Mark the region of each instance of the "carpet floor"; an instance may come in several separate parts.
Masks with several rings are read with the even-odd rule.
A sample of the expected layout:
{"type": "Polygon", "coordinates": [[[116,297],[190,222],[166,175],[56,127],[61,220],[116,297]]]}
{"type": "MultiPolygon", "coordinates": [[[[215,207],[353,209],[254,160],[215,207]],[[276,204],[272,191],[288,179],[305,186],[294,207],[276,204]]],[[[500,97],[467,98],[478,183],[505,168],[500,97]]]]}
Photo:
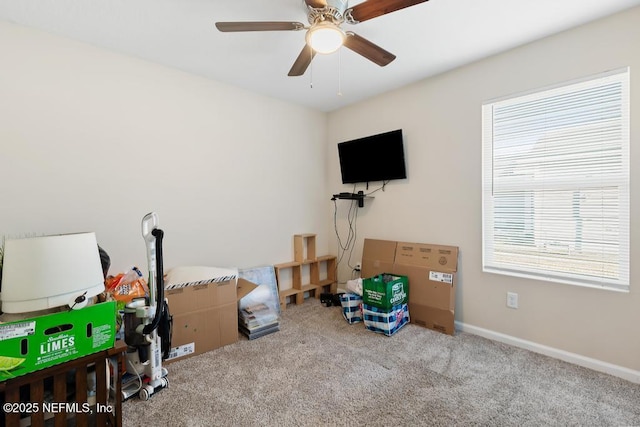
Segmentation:
{"type": "Polygon", "coordinates": [[[398,426],[439,426],[462,425],[507,426],[640,426],[640,385],[528,351],[463,332],[449,336],[411,324],[405,326],[390,337],[367,331],[361,323],[350,325],[344,320],[339,307],[325,307],[317,300],[310,298],[303,304],[289,307],[282,313],[280,331],[251,341],[242,336],[237,343],[200,355],[168,364],[170,386],[143,402],[134,397],[123,404],[123,426],[398,426]]]}

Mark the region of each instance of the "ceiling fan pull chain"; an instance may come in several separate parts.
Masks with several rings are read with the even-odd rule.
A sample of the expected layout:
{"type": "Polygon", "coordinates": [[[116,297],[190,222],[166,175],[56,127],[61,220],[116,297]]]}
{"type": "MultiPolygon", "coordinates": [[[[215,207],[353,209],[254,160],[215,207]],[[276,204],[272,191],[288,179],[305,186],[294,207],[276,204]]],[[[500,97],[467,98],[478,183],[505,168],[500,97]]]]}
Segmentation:
{"type": "Polygon", "coordinates": [[[338,92],[337,94],[338,96],[342,96],[341,87],[341,56],[342,48],[339,48],[338,51],[338,92]]]}
{"type": "MultiPolygon", "coordinates": [[[[310,65],[310,87],[312,90],[313,86],[313,62],[311,62],[310,65]]],[[[309,45],[310,56],[313,57],[313,51],[311,46],[309,45]]]]}

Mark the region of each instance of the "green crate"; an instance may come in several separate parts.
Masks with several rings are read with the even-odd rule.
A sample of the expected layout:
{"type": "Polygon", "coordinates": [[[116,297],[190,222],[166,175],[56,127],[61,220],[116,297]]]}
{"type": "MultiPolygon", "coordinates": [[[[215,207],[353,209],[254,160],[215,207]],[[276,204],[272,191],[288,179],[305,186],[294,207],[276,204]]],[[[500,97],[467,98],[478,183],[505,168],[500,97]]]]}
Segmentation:
{"type": "Polygon", "coordinates": [[[12,322],[0,324],[0,381],[26,374],[113,347],[115,342],[116,302],[105,302],[99,304],[91,305],[78,310],[65,311],[12,322]]]}
{"type": "Polygon", "coordinates": [[[408,302],[409,288],[408,277],[388,273],[384,273],[377,276],[363,279],[363,303],[379,308],[386,309],[390,309],[395,306],[408,302]]]}

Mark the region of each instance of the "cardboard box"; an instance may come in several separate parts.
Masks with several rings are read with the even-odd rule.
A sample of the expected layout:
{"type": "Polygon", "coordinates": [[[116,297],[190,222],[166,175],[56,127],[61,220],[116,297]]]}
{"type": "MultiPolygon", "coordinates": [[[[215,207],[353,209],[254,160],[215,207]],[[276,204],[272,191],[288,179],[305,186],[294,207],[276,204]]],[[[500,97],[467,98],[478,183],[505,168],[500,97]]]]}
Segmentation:
{"type": "MultiPolygon", "coordinates": [[[[395,245],[395,250],[391,268],[387,270],[395,274],[407,276],[410,288],[409,301],[409,309],[411,313],[411,319],[413,323],[450,335],[454,334],[456,278],[457,268],[458,248],[453,246],[365,239],[363,254],[377,254],[384,253],[386,257],[384,262],[390,262],[389,248],[395,245]]],[[[371,262],[365,263],[363,255],[363,263],[362,276],[366,278],[380,273],[371,262]]]]}
{"type": "Polygon", "coordinates": [[[383,273],[372,277],[363,279],[363,303],[372,306],[384,309],[389,309],[392,307],[406,303],[409,295],[409,288],[407,276],[387,273],[383,273]]]}
{"type": "Polygon", "coordinates": [[[392,272],[395,257],[397,242],[384,240],[365,239],[362,263],[362,278],[370,277],[387,272],[392,272]]]}
{"type": "Polygon", "coordinates": [[[384,309],[363,304],[363,312],[364,322],[366,329],[389,336],[393,335],[397,331],[410,321],[408,304],[404,303],[390,308],[391,309],[384,309]]]}
{"type": "Polygon", "coordinates": [[[225,275],[221,281],[212,281],[208,283],[191,283],[186,286],[175,286],[170,289],[165,289],[165,295],[169,303],[169,310],[173,318],[172,340],[170,354],[166,361],[167,363],[213,350],[226,345],[234,343],[238,340],[238,322],[237,301],[252,291],[257,286],[248,281],[225,275]]]}
{"type": "Polygon", "coordinates": [[[99,304],[91,305],[78,310],[65,311],[7,323],[0,324],[0,381],[23,375],[114,347],[115,340],[116,302],[105,302],[99,304]]]}
{"type": "Polygon", "coordinates": [[[398,242],[394,267],[394,273],[408,275],[412,293],[409,300],[409,307],[414,323],[435,330],[451,335],[455,333],[454,323],[456,280],[458,247],[450,246],[402,242],[398,242]]]}

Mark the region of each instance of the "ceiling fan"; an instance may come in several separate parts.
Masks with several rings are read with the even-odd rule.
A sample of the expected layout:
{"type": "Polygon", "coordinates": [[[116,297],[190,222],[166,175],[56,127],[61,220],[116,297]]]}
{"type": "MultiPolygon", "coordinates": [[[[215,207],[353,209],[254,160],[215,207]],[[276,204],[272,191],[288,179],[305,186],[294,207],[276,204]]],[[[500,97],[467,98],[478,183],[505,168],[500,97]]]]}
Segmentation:
{"type": "Polygon", "coordinates": [[[304,74],[316,53],[326,54],[334,52],[342,45],[381,66],[385,66],[394,60],[396,56],[364,38],[350,31],[344,31],[340,26],[344,23],[355,24],[424,2],[429,0],[370,0],[360,3],[353,7],[348,7],[348,0],[304,0],[307,11],[310,27],[298,22],[271,21],[245,22],[216,22],[217,29],[222,32],[275,31],[294,31],[307,30],[305,45],[288,73],[289,76],[300,76],[304,74]]]}

